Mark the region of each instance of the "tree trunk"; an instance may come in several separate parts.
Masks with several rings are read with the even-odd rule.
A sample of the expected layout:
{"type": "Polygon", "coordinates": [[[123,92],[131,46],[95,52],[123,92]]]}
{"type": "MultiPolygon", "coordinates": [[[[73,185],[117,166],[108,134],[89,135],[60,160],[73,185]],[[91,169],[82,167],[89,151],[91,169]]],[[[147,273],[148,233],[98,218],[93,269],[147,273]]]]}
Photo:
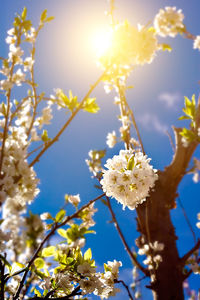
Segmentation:
{"type": "Polygon", "coordinates": [[[152,257],[157,254],[161,254],[162,261],[156,265],[154,265],[152,270],[150,271],[151,283],[149,287],[153,292],[155,300],[184,300],[183,285],[184,278],[183,269],[184,265],[180,259],[176,243],[177,238],[174,227],[171,220],[170,213],[170,209],[176,208],[177,187],[185,174],[189,163],[198,143],[196,142],[192,142],[185,148],[182,143],[180,133],[181,129],[174,128],[176,143],[175,153],[171,164],[163,171],[158,172],[159,177],[154,188],[145,202],[137,207],[137,216],[138,230],[141,235],[137,241],[138,246],[141,248],[145,244],[153,243],[157,241],[164,244],[164,249],[161,251],[156,253],[152,253],[152,257]]]}
{"type": "MultiPolygon", "coordinates": [[[[156,183],[155,190],[143,205],[137,209],[138,215],[138,229],[141,234],[146,244],[153,243],[157,241],[164,244],[164,249],[158,253],[162,256],[162,260],[155,269],[151,271],[151,283],[150,287],[153,292],[155,300],[182,300],[184,299],[182,283],[183,283],[183,277],[182,268],[180,265],[180,260],[176,244],[177,237],[170,217],[170,213],[168,201],[169,199],[170,191],[169,187],[163,188],[160,178],[156,183]]],[[[162,178],[162,173],[158,176],[162,178]]]]}

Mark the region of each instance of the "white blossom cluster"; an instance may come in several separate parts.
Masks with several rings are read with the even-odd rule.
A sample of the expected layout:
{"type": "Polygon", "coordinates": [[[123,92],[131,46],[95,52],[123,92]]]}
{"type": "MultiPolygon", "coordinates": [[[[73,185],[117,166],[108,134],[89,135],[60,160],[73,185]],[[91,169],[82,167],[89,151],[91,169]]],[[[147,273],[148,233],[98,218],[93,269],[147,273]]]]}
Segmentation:
{"type": "Polygon", "coordinates": [[[40,286],[43,289],[51,290],[52,279],[56,280],[55,281],[56,287],[59,291],[56,293],[61,297],[72,292],[74,288],[74,284],[79,284],[81,291],[81,295],[85,295],[93,293],[93,294],[101,297],[101,299],[106,299],[111,296],[115,296],[120,290],[114,286],[115,281],[118,277],[119,267],[122,266],[122,263],[115,260],[113,262],[109,261],[106,265],[105,263],[106,269],[104,273],[96,272],[96,268],[89,263],[85,261],[77,266],[77,274],[68,272],[63,273],[52,274],[52,276],[44,279],[40,286]]]}
{"type": "Polygon", "coordinates": [[[119,155],[115,155],[112,159],[108,159],[105,166],[108,170],[103,170],[103,177],[101,183],[103,190],[108,197],[113,197],[125,207],[128,206],[129,209],[133,210],[139,204],[146,200],[146,198],[149,194],[150,189],[154,186],[156,179],[157,181],[158,176],[153,168],[149,163],[151,159],[148,158],[140,152],[135,152],[132,150],[121,150],[119,155]]]}
{"type": "Polygon", "coordinates": [[[157,241],[153,242],[155,243],[144,244],[143,247],[138,250],[138,254],[141,255],[145,255],[148,257],[142,262],[147,265],[148,265],[148,269],[153,269],[155,265],[156,267],[161,261],[162,263],[162,256],[156,252],[160,252],[163,251],[164,247],[164,244],[157,241]]]}
{"type": "Polygon", "coordinates": [[[160,9],[159,13],[155,16],[154,22],[154,26],[157,34],[163,37],[170,36],[170,37],[174,37],[184,29],[184,25],[183,22],[184,16],[181,9],[177,10],[176,7],[165,7],[165,9],[160,9]]]}
{"type": "Polygon", "coordinates": [[[197,36],[196,37],[194,41],[193,46],[194,49],[198,49],[200,52],[200,35],[199,35],[197,36]]]}

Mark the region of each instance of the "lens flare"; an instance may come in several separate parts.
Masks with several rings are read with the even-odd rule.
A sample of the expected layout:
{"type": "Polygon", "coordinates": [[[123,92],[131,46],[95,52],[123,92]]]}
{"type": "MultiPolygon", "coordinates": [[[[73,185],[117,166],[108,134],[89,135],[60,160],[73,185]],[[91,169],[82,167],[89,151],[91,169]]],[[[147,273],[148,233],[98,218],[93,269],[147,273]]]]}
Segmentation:
{"type": "Polygon", "coordinates": [[[99,57],[105,55],[107,51],[111,48],[112,44],[112,30],[109,28],[105,28],[103,29],[97,30],[94,34],[92,38],[92,42],[94,49],[95,53],[96,51],[96,56],[99,57]]]}

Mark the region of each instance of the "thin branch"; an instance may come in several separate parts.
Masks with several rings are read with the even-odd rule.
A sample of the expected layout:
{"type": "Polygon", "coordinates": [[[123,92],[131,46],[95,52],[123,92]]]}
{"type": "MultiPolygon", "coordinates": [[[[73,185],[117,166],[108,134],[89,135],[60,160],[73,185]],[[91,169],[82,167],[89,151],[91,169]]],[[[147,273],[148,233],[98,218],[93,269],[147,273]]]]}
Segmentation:
{"type": "Polygon", "coordinates": [[[169,139],[173,152],[175,152],[176,148],[175,150],[175,145],[174,144],[171,136],[169,132],[170,131],[166,131],[166,133],[169,138],[169,139]]]}
{"type": "Polygon", "coordinates": [[[180,263],[181,265],[185,265],[185,263],[187,260],[194,252],[200,248],[200,239],[199,239],[194,247],[189,251],[180,259],[180,263]]]}
{"type": "MultiPolygon", "coordinates": [[[[184,273],[183,280],[184,282],[193,272],[192,268],[191,270],[189,270],[185,275],[184,273]]],[[[198,264],[200,261],[200,257],[197,261],[198,264]]]]}
{"type": "Polygon", "coordinates": [[[112,219],[118,232],[121,239],[125,247],[125,249],[129,255],[131,259],[137,268],[141,270],[146,276],[149,276],[149,271],[142,266],[138,261],[130,249],[127,243],[119,225],[114,212],[111,206],[111,204],[109,198],[106,196],[108,207],[112,217],[112,219]]]}
{"type": "Polygon", "coordinates": [[[41,144],[41,145],[37,147],[33,150],[27,154],[26,159],[34,153],[36,152],[44,146],[44,144],[41,144]]]}
{"type": "Polygon", "coordinates": [[[130,299],[133,300],[134,300],[134,299],[130,292],[129,288],[125,283],[123,280],[116,280],[113,282],[118,283],[122,283],[122,284],[125,288],[126,289],[130,299]]]}
{"type": "Polygon", "coordinates": [[[105,196],[105,193],[102,194],[94,199],[90,200],[87,204],[83,205],[79,210],[70,216],[66,217],[64,221],[61,223],[60,224],[56,223],[53,226],[51,230],[42,241],[39,246],[35,252],[33,256],[27,265],[27,266],[24,270],[23,268],[24,274],[21,281],[17,291],[16,292],[15,297],[14,295],[13,300],[17,300],[20,294],[21,290],[22,289],[28,273],[29,271],[29,269],[38,255],[38,254],[48,239],[54,234],[56,230],[65,225],[71,220],[79,217],[79,213],[96,201],[100,199],[104,196],[105,196]]]}
{"type": "Polygon", "coordinates": [[[105,75],[105,74],[107,71],[107,69],[106,69],[96,82],[90,88],[90,89],[81,102],[77,108],[72,114],[65,124],[63,126],[61,129],[53,139],[48,143],[46,145],[41,151],[30,164],[29,166],[31,167],[32,166],[38,161],[39,161],[40,157],[46,152],[48,148],[54,144],[58,140],[61,135],[77,114],[83,107],[85,102],[95,88],[101,81],[105,75]]]}
{"type": "Polygon", "coordinates": [[[191,224],[189,219],[187,215],[184,207],[180,198],[181,197],[178,197],[178,201],[182,210],[183,214],[188,225],[188,227],[189,227],[194,239],[194,240],[195,245],[197,241],[196,236],[191,224]]]}
{"type": "Polygon", "coordinates": [[[142,149],[143,154],[145,155],[145,152],[143,144],[139,131],[137,124],[135,120],[135,118],[133,112],[127,102],[127,100],[125,103],[128,109],[131,116],[132,122],[135,128],[137,135],[138,138],[142,149]]]}

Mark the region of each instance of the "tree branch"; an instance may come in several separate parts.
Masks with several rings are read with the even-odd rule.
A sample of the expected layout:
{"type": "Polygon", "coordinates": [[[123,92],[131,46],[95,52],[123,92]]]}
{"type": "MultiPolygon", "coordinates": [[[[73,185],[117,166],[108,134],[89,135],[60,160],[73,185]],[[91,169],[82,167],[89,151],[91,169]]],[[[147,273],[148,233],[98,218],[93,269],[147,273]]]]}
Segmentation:
{"type": "Polygon", "coordinates": [[[31,167],[32,166],[37,162],[38,162],[41,156],[46,152],[48,148],[54,144],[58,140],[61,135],[65,130],[77,114],[83,107],[85,102],[89,96],[95,88],[101,81],[107,71],[106,69],[104,72],[99,78],[90,88],[90,89],[81,102],[77,108],[72,114],[67,121],[63,126],[61,129],[53,139],[49,142],[46,145],[41,151],[30,164],[29,166],[31,167]]]}
{"type": "Polygon", "coordinates": [[[125,248],[125,249],[129,255],[132,261],[136,266],[139,269],[147,276],[149,276],[149,271],[142,266],[138,261],[130,249],[127,243],[119,225],[113,210],[111,206],[111,204],[109,198],[106,196],[108,207],[112,217],[112,219],[118,232],[123,244],[124,244],[125,248]]]}
{"type": "Polygon", "coordinates": [[[113,282],[118,283],[122,283],[122,284],[125,288],[126,289],[130,299],[133,300],[134,300],[134,299],[130,292],[129,288],[125,283],[123,280],[116,280],[113,282]]]}
{"type": "Polygon", "coordinates": [[[180,263],[182,266],[186,264],[185,263],[190,256],[197,250],[200,248],[200,239],[199,239],[194,247],[189,251],[180,259],[180,263]]]}
{"type": "Polygon", "coordinates": [[[65,225],[72,219],[77,218],[79,217],[79,213],[96,201],[105,196],[105,193],[102,194],[94,199],[89,201],[88,203],[84,205],[76,212],[70,216],[66,217],[64,221],[61,223],[60,224],[56,223],[53,226],[51,230],[48,235],[44,238],[35,252],[33,256],[27,265],[27,266],[24,270],[23,268],[24,274],[21,281],[17,291],[16,292],[15,297],[14,295],[13,300],[17,300],[22,289],[28,273],[29,271],[30,266],[31,266],[38,255],[38,254],[48,239],[54,234],[56,230],[65,225]]]}

